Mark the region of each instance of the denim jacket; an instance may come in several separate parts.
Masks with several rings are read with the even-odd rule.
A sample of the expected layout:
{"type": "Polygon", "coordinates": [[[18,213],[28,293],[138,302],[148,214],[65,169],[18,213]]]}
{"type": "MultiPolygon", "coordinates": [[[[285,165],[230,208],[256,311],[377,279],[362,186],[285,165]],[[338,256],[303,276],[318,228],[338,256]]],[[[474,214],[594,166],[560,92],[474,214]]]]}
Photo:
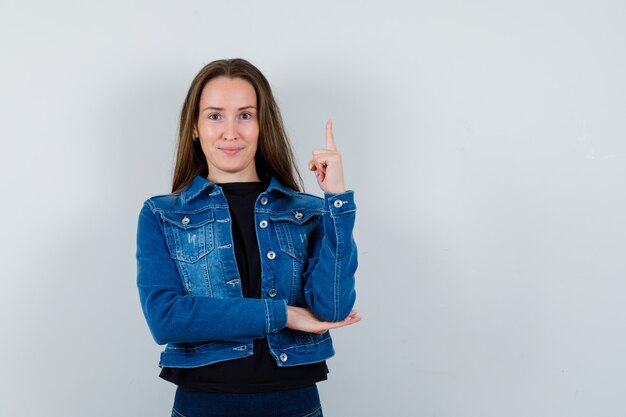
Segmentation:
{"type": "Polygon", "coordinates": [[[356,209],[352,190],[339,194],[327,194],[322,198],[290,190],[273,177],[266,191],[257,198],[254,211],[262,274],[262,298],[244,298],[234,253],[230,214],[227,201],[220,187],[198,175],[186,189],[179,193],[152,197],[145,202],[139,216],[137,239],[138,288],[142,309],[153,337],[158,344],[168,344],[161,354],[160,367],[197,367],[213,363],[253,355],[253,339],[267,337],[271,353],[279,366],[292,366],[322,361],[332,356],[334,351],[329,333],[320,335],[287,329],[287,305],[309,308],[322,321],[339,321],[348,316],[355,302],[354,274],[357,266],[357,251],[352,235],[356,209]]]}

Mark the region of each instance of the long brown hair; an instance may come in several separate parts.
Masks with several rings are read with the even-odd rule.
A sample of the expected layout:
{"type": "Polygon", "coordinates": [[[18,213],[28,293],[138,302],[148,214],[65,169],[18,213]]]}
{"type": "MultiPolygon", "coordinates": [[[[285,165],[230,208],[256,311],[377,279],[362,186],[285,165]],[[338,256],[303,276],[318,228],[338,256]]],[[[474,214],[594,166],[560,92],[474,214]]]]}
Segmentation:
{"type": "Polygon", "coordinates": [[[198,122],[200,98],[203,89],[207,82],[216,77],[240,78],[249,82],[256,91],[259,116],[259,130],[258,147],[255,159],[257,171],[262,180],[270,175],[275,176],[287,187],[297,191],[302,189],[302,179],[296,166],[292,148],[285,131],[280,111],[273,96],[269,83],[262,73],[248,61],[239,58],[218,60],[211,62],[201,69],[192,82],[183,105],[180,118],[176,163],[173,176],[172,193],[180,192],[190,184],[196,176],[200,175],[206,178],[208,174],[208,166],[198,142],[193,142],[193,132],[198,122]]]}

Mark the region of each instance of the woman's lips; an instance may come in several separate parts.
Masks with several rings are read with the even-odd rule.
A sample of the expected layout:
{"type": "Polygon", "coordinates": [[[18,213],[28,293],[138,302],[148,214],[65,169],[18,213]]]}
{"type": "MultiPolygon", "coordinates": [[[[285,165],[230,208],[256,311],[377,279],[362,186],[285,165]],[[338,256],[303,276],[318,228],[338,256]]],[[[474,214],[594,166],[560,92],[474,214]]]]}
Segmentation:
{"type": "Polygon", "coordinates": [[[220,150],[228,155],[234,155],[239,152],[242,148],[220,148],[220,150]]]}

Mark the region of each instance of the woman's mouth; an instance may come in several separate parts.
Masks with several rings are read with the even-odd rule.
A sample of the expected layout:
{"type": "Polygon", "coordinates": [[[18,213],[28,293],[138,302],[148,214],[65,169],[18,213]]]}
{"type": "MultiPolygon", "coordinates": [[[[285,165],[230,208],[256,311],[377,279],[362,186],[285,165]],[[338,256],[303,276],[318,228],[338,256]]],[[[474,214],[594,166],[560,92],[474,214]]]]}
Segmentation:
{"type": "Polygon", "coordinates": [[[219,148],[220,150],[228,155],[234,155],[238,153],[242,148],[219,148]]]}

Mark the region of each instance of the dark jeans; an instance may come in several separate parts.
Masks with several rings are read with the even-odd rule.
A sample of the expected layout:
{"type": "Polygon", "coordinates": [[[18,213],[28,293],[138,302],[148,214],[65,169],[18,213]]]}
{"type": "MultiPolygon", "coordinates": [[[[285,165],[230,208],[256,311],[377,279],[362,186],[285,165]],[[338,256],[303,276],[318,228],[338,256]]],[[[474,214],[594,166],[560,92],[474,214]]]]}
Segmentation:
{"type": "Polygon", "coordinates": [[[172,413],[172,417],[284,417],[323,417],[318,391],[315,384],[307,387],[287,390],[256,393],[212,393],[192,391],[179,387],[176,392],[172,413]]]}

